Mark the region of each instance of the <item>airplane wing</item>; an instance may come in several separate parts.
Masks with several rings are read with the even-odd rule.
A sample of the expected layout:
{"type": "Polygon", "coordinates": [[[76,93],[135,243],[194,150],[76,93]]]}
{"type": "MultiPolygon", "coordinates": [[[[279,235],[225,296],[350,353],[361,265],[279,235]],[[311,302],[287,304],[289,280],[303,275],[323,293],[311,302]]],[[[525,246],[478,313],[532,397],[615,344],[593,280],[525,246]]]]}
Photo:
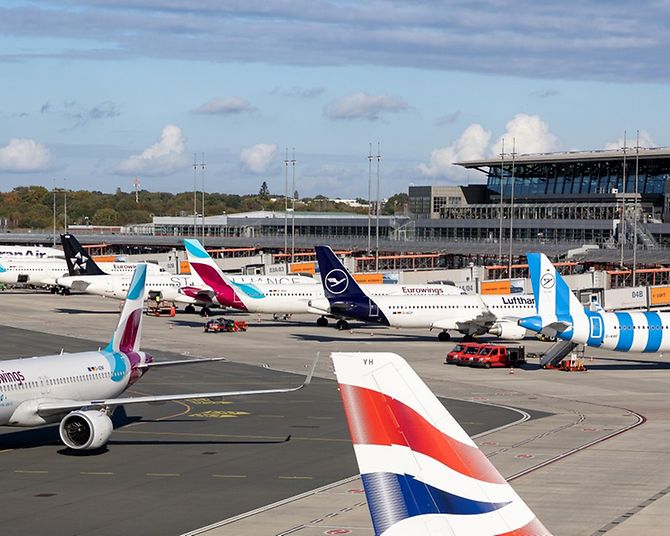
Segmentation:
{"type": "Polygon", "coordinates": [[[138,368],[149,368],[170,366],[179,365],[187,365],[204,362],[225,361],[225,358],[221,357],[215,358],[207,358],[189,359],[169,361],[156,362],[146,363],[138,365],[138,368]]]}
{"type": "Polygon", "coordinates": [[[459,320],[453,317],[451,317],[433,322],[431,327],[435,329],[445,329],[449,330],[453,329],[466,330],[473,333],[483,330],[486,331],[498,320],[497,317],[487,310],[482,312],[477,316],[468,320],[459,320]]]}
{"type": "Polygon", "coordinates": [[[44,402],[39,403],[37,407],[37,413],[42,416],[55,414],[82,409],[97,409],[112,406],[143,403],[157,403],[191,399],[214,398],[224,398],[236,396],[255,395],[274,394],[294,392],[299,390],[310,384],[318,359],[318,355],[310,369],[302,385],[290,388],[267,389],[239,391],[229,391],[202,393],[192,393],[168,395],[160,395],[116,398],[93,400],[68,400],[44,402]]]}

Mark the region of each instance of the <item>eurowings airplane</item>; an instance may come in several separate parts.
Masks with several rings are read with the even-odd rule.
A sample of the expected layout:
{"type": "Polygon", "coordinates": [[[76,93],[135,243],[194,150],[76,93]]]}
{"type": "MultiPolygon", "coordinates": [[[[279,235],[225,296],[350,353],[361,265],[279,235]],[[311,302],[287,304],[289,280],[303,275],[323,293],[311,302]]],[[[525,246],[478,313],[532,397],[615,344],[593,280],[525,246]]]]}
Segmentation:
{"type": "MultiPolygon", "coordinates": [[[[196,299],[210,299],[224,306],[254,313],[287,314],[309,313],[321,315],[316,324],[323,327],[329,323],[324,316],[333,314],[328,301],[325,297],[322,286],[310,284],[274,285],[253,284],[237,282],[224,274],[199,241],[185,238],[184,242],[192,274],[199,278],[194,288],[185,288],[181,291],[196,299]]],[[[454,293],[462,294],[462,290],[455,287],[444,285],[364,285],[366,291],[373,295],[406,294],[421,296],[426,295],[438,295],[454,293]]]]}
{"type": "Polygon", "coordinates": [[[534,299],[529,296],[468,295],[446,296],[377,296],[371,297],[357,283],[338,259],[330,247],[317,245],[316,252],[325,295],[329,302],[331,311],[342,316],[393,327],[440,329],[438,340],[447,341],[451,338],[447,330],[456,330],[469,337],[489,333],[505,339],[518,340],[525,336],[526,330],[517,324],[517,319],[534,310],[534,299]]]}
{"type": "MultiPolygon", "coordinates": [[[[132,268],[136,265],[129,263],[110,263],[111,267],[110,273],[106,273],[88,254],[72,235],[61,235],[62,242],[70,275],[57,278],[57,284],[68,289],[116,299],[124,299],[130,287],[132,268]]],[[[206,305],[211,302],[202,303],[186,295],[179,292],[179,288],[192,286],[194,282],[191,276],[169,274],[153,263],[146,264],[148,271],[144,297],[152,299],[157,297],[167,301],[186,305],[187,312],[195,312],[194,305],[206,305]]]]}
{"type": "Polygon", "coordinates": [[[403,358],[393,353],[332,353],[332,358],[374,529],[375,536],[439,536],[551,536],[549,532],[403,358]]]}
{"type": "Polygon", "coordinates": [[[533,331],[545,333],[566,341],[623,352],[662,352],[670,350],[670,313],[648,312],[606,312],[601,309],[593,311],[583,306],[572,292],[563,278],[546,256],[540,253],[529,253],[527,256],[532,286],[536,301],[536,314],[519,320],[519,325],[533,331]]]}
{"type": "Polygon", "coordinates": [[[290,388],[130,397],[121,396],[127,388],[136,382],[152,367],[189,364],[220,360],[220,358],[182,360],[169,362],[154,362],[152,356],[140,350],[141,329],[144,288],[147,275],[146,265],[140,264],[136,269],[115,332],[104,350],[1,361],[0,382],[0,425],[31,427],[60,421],[59,432],[64,445],[76,450],[88,450],[102,448],[110,438],[113,428],[110,416],[114,407],[121,405],[170,401],[199,398],[215,398],[245,395],[283,393],[297,390],[308,384],[314,367],[301,387],[290,388]]]}

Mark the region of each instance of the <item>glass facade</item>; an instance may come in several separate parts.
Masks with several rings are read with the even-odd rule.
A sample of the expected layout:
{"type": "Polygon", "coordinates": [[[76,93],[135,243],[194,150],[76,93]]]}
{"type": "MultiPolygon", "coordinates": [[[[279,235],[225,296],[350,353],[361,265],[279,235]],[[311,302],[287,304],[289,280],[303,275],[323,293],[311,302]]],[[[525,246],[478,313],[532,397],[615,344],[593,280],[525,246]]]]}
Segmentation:
{"type": "MultiPolygon", "coordinates": [[[[629,158],[626,165],[627,181],[623,181],[623,164],[622,159],[607,161],[587,161],[559,163],[555,162],[539,163],[515,163],[514,197],[519,200],[566,197],[591,197],[616,193],[635,193],[635,158],[629,158]]],[[[670,177],[670,159],[639,159],[638,190],[644,200],[660,202],[666,189],[665,184],[670,177]]],[[[487,184],[491,201],[498,199],[502,188],[503,196],[508,199],[512,194],[511,162],[506,162],[503,170],[498,166],[490,166],[487,184]]]]}

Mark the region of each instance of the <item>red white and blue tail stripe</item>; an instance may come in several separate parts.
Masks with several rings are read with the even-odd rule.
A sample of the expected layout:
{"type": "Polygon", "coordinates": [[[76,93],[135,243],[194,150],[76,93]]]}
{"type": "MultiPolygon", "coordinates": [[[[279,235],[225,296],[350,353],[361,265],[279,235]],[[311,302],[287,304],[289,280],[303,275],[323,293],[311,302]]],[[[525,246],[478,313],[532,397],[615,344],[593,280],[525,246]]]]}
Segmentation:
{"type": "Polygon", "coordinates": [[[486,536],[545,536],[550,534],[403,358],[393,353],[333,353],[332,357],[376,536],[417,535],[486,536]]]}

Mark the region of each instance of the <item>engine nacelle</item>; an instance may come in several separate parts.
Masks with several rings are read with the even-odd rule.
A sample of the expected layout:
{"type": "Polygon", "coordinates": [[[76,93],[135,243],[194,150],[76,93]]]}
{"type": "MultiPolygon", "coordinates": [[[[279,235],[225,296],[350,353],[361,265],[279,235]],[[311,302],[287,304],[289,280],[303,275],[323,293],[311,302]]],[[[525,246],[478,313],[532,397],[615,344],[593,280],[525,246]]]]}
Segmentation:
{"type": "Polygon", "coordinates": [[[308,302],[308,310],[310,313],[323,314],[330,314],[330,302],[324,298],[319,299],[315,299],[308,302]]]}
{"type": "Polygon", "coordinates": [[[62,441],[68,447],[77,450],[90,450],[97,449],[105,445],[109,439],[113,430],[113,423],[105,411],[91,410],[83,411],[79,410],[70,413],[62,419],[59,428],[59,433],[62,441]]]}
{"type": "Polygon", "coordinates": [[[522,340],[526,335],[526,329],[512,322],[501,322],[493,325],[489,330],[491,334],[506,340],[522,340]]]}

